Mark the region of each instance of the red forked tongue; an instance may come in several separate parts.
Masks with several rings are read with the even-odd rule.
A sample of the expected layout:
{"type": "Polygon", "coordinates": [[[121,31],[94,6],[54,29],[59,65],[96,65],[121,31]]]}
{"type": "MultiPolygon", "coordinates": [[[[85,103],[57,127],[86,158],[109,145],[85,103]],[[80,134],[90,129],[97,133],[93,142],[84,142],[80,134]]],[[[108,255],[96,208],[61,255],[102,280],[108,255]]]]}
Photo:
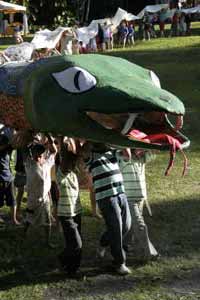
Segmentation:
{"type": "Polygon", "coordinates": [[[176,153],[177,150],[180,150],[184,158],[184,166],[182,174],[182,176],[184,176],[186,172],[188,164],[188,161],[186,156],[184,152],[181,147],[181,144],[178,139],[175,138],[167,134],[162,133],[158,134],[146,135],[145,134],[141,132],[141,133],[137,130],[131,130],[133,131],[129,132],[129,136],[143,140],[152,143],[161,144],[166,144],[170,145],[170,160],[167,168],[165,172],[165,176],[169,175],[170,171],[172,168],[173,167],[176,153]]]}

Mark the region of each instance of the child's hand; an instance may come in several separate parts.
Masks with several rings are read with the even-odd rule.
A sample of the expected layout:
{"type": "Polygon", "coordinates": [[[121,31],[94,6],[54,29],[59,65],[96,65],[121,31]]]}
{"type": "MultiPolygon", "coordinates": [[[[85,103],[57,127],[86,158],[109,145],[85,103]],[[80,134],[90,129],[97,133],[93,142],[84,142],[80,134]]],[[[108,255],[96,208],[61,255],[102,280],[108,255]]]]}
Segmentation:
{"type": "Polygon", "coordinates": [[[101,215],[100,211],[97,206],[92,209],[92,213],[93,217],[95,217],[99,219],[102,219],[102,215],[101,215]]]}
{"type": "Polygon", "coordinates": [[[140,158],[144,156],[145,155],[145,151],[141,149],[136,149],[135,148],[134,153],[136,156],[136,157],[140,158]]]}
{"type": "Polygon", "coordinates": [[[67,138],[66,142],[67,146],[69,152],[71,152],[75,154],[77,154],[76,145],[75,140],[72,138],[67,138]]]}
{"type": "Polygon", "coordinates": [[[128,161],[131,160],[132,156],[130,148],[126,148],[122,150],[122,152],[124,160],[128,161]]]}
{"type": "Polygon", "coordinates": [[[88,159],[90,155],[92,146],[91,147],[91,143],[87,142],[85,143],[84,143],[79,152],[79,155],[84,159],[88,159]]]}

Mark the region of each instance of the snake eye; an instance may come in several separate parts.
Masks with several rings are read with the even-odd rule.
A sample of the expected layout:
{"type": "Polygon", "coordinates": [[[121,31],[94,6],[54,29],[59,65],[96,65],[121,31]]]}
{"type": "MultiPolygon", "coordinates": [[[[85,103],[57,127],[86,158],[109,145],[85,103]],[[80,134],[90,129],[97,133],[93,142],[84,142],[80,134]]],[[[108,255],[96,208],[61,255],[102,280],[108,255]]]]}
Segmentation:
{"type": "Polygon", "coordinates": [[[157,75],[152,71],[150,71],[150,75],[152,82],[152,84],[159,88],[161,88],[160,80],[159,79],[157,75]]]}
{"type": "Polygon", "coordinates": [[[96,83],[96,78],[87,71],[79,67],[70,67],[65,70],[60,72],[54,73],[51,75],[55,78],[59,85],[67,91],[71,93],[79,94],[80,93],[88,91],[95,87],[97,82],[96,83]]]}

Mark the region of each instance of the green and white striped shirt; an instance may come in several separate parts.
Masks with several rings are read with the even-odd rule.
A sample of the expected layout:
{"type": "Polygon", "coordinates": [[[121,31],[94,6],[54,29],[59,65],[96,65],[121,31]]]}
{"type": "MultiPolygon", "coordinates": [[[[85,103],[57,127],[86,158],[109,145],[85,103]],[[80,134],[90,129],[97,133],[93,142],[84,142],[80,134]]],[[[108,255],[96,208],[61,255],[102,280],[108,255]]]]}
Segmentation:
{"type": "Polygon", "coordinates": [[[59,167],[56,174],[57,178],[57,181],[59,189],[60,194],[57,211],[58,216],[74,217],[75,216],[80,213],[81,213],[81,206],[79,192],[79,187],[77,175],[72,171],[68,172],[67,174],[63,174],[59,167]]]}
{"type": "Polygon", "coordinates": [[[147,199],[146,179],[145,174],[145,163],[148,161],[152,160],[155,156],[150,153],[152,152],[146,152],[141,158],[137,158],[133,153],[132,158],[132,159],[128,161],[124,159],[122,155],[118,154],[118,161],[123,178],[124,181],[125,193],[127,197],[128,201],[139,201],[147,199]]]}
{"type": "Polygon", "coordinates": [[[96,201],[102,200],[103,199],[112,197],[124,193],[124,188],[122,175],[118,164],[116,155],[116,151],[108,151],[104,153],[92,152],[91,157],[85,162],[92,176],[94,189],[95,193],[95,197],[96,201]]]}

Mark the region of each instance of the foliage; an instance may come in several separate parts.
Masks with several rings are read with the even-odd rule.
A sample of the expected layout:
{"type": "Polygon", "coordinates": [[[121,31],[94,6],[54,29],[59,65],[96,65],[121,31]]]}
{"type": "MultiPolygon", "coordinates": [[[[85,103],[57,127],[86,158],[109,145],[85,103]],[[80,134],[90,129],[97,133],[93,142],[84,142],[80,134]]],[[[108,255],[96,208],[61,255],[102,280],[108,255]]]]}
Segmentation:
{"type": "Polygon", "coordinates": [[[50,27],[58,25],[68,25],[70,22],[72,17],[72,13],[70,5],[69,6],[68,1],[64,0],[60,1],[42,0],[29,0],[29,5],[28,5],[32,20],[33,23],[39,25],[44,25],[48,27],[50,27]]]}
{"type": "MultiPolygon", "coordinates": [[[[11,0],[11,2],[19,4],[26,6],[28,11],[29,17],[29,23],[32,25],[44,25],[50,28],[60,25],[60,26],[64,25],[65,26],[75,22],[76,21],[82,24],[87,23],[94,19],[97,19],[106,17],[110,17],[114,15],[119,7],[135,14],[139,12],[146,4],[147,1],[143,0],[133,0],[135,1],[127,0],[100,0],[102,1],[94,0],[54,0],[56,1],[48,0],[11,0]]],[[[155,1],[148,1],[148,4],[153,4],[155,1]]]]}

